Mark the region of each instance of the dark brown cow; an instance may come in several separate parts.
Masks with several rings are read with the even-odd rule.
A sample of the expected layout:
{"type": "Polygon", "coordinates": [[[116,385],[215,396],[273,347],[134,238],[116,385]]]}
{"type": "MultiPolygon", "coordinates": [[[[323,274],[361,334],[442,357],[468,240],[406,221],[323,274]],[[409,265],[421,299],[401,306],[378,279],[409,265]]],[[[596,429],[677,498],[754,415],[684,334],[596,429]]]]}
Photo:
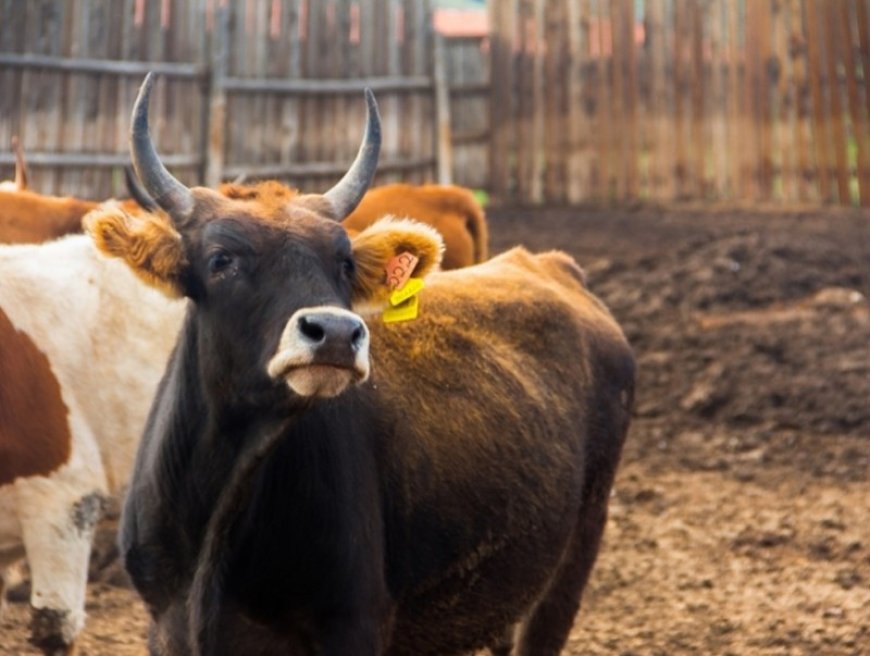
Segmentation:
{"type": "Polygon", "coordinates": [[[111,214],[95,217],[89,227],[102,251],[122,258],[142,276],[193,301],[145,430],[124,511],[120,543],[126,566],[152,614],[151,651],[155,654],[451,655],[488,647],[497,654],[556,655],[564,644],[599,547],[610,489],[628,425],[633,389],[633,359],[620,330],[603,305],[585,289],[580,268],[564,253],[533,256],[520,248],[468,270],[432,273],[420,295],[421,317],[405,323],[366,322],[350,308],[384,306],[389,296],[384,266],[401,251],[419,256],[416,276],[436,268],[442,241],[433,229],[410,221],[383,220],[350,239],[338,223],[361,198],[374,173],[380,138],[374,98],[369,95],[369,123],[360,153],[348,174],[325,195],[299,195],[271,182],[234,197],[180,184],[160,163],[147,132],[148,77],[134,108],[132,148],[136,169],[150,195],[169,213],[173,224],[131,223],[111,214]]]}
{"type": "Polygon", "coordinates": [[[482,262],[488,258],[488,236],[487,225],[483,210],[469,190],[458,186],[444,185],[426,185],[392,184],[372,189],[366,193],[359,205],[342,223],[351,234],[358,233],[384,216],[408,217],[433,226],[444,238],[445,249],[441,267],[445,270],[455,269],[482,262]]]}

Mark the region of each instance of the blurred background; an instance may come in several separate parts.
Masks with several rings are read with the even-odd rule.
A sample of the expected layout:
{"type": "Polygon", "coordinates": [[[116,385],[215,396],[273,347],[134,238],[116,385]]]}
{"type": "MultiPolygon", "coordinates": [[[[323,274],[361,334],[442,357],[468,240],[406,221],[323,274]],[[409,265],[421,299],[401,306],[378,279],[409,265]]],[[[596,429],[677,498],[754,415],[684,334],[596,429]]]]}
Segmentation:
{"type": "MultiPolygon", "coordinates": [[[[23,141],[37,190],[102,198],[121,193],[129,110],[144,72],[155,69],[164,77],[151,112],[158,145],[169,167],[187,183],[278,176],[306,189],[326,188],[343,170],[358,145],[363,113],[362,87],[372,86],[382,107],[385,141],[379,181],[454,181],[511,202],[561,204],[593,200],[719,200],[870,205],[870,9],[864,0],[263,0],[1,0],[0,5],[0,145],[17,133],[23,141]]],[[[0,151],[0,177],[11,176],[12,154],[0,151]]]]}

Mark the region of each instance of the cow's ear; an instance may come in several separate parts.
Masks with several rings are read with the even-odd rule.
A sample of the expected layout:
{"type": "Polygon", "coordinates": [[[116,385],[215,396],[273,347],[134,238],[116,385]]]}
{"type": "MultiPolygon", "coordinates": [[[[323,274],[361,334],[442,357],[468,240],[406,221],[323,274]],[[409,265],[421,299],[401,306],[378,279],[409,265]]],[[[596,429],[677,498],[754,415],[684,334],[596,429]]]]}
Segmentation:
{"type": "Polygon", "coordinates": [[[390,290],[387,284],[386,268],[393,258],[404,253],[410,253],[419,259],[411,275],[420,279],[439,267],[445,245],[441,236],[433,227],[408,219],[398,219],[386,216],[351,238],[356,271],[354,281],[353,305],[356,311],[377,311],[386,307],[389,301],[390,290]]]}
{"type": "Polygon", "coordinates": [[[117,207],[100,207],[90,212],[83,220],[84,227],[93,239],[97,249],[106,255],[120,258],[147,284],[174,298],[184,295],[181,279],[186,263],[186,259],[181,237],[164,214],[145,212],[130,214],[117,207]]]}

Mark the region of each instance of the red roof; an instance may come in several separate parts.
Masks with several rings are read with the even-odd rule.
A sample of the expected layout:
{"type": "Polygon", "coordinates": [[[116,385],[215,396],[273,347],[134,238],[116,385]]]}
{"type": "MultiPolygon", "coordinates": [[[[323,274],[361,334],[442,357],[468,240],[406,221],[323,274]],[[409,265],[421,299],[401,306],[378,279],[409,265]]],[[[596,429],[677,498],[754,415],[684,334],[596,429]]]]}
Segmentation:
{"type": "Polygon", "coordinates": [[[433,13],[433,21],[435,30],[443,36],[452,37],[484,37],[488,35],[489,28],[487,11],[483,10],[441,9],[436,9],[433,13]]]}

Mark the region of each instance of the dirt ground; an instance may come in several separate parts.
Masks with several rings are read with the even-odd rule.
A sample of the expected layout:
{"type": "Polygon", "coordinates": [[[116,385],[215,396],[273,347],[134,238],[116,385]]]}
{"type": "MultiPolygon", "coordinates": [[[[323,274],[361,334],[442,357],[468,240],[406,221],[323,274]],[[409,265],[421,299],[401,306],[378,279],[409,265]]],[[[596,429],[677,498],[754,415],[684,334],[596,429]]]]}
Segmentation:
{"type": "MultiPolygon", "coordinates": [[[[571,252],[587,270],[591,286],[611,308],[635,348],[639,367],[636,415],[610,506],[611,514],[605,542],[565,654],[667,655],[684,654],[856,655],[870,653],[870,235],[870,213],[844,210],[793,212],[643,208],[627,210],[489,210],[494,253],[521,242],[534,251],[557,247],[571,252]]],[[[88,624],[80,644],[80,656],[143,655],[144,613],[133,592],[103,582],[89,586],[88,624]]],[[[26,642],[27,605],[12,602],[0,626],[0,654],[31,654],[26,642]]]]}

